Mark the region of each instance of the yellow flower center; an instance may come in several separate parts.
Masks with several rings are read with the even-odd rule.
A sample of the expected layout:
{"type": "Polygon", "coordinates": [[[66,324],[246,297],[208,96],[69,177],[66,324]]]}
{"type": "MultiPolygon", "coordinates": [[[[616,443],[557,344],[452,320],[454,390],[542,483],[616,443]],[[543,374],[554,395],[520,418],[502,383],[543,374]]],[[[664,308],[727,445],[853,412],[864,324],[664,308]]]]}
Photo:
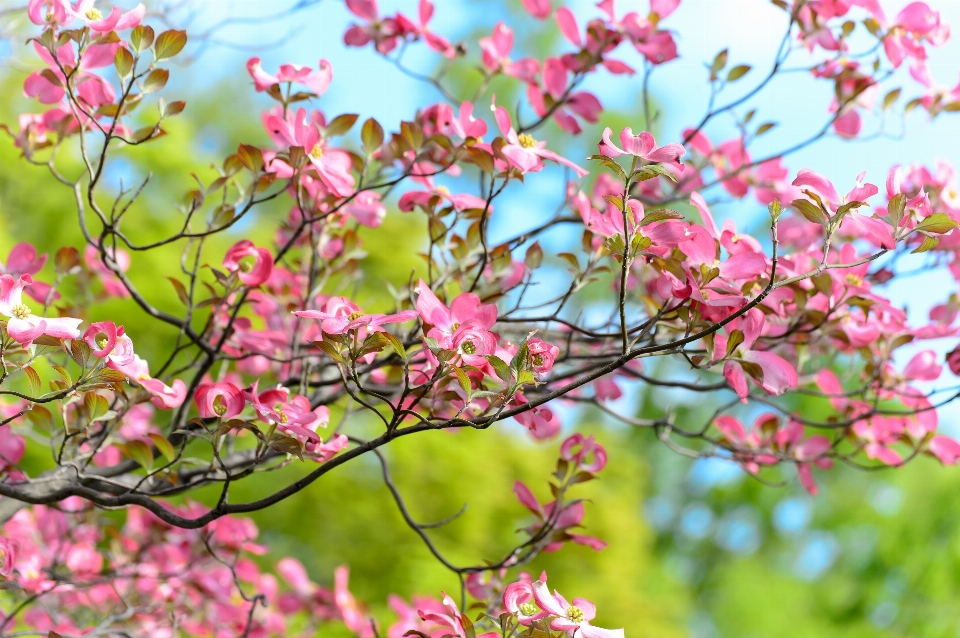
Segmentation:
{"type": "Polygon", "coordinates": [[[101,20],[103,17],[102,13],[96,8],[92,8],[86,11],[85,15],[88,20],[94,21],[101,20]]]}
{"type": "Polygon", "coordinates": [[[318,142],[311,150],[309,154],[313,158],[319,160],[323,155],[323,148],[318,142]]]}
{"type": "Polygon", "coordinates": [[[524,133],[520,133],[518,137],[519,144],[524,148],[531,148],[536,145],[536,141],[531,135],[524,133]]]}
{"type": "Polygon", "coordinates": [[[214,399],[212,408],[214,413],[221,417],[226,413],[227,407],[224,402],[222,396],[219,395],[214,399]]]}
{"type": "Polygon", "coordinates": [[[466,341],[461,344],[461,348],[462,352],[468,355],[473,355],[477,350],[476,345],[471,341],[466,341]]]}
{"type": "Polygon", "coordinates": [[[848,284],[859,287],[863,285],[864,281],[862,277],[852,274],[848,274],[845,278],[848,284]]]}
{"type": "Polygon", "coordinates": [[[23,304],[19,304],[14,306],[11,311],[13,316],[21,320],[25,319],[30,316],[31,312],[27,306],[23,304]]]}
{"type": "Polygon", "coordinates": [[[538,610],[537,606],[534,603],[529,602],[523,603],[518,606],[520,612],[525,616],[533,616],[537,614],[538,610]]]}
{"type": "Polygon", "coordinates": [[[532,360],[534,366],[542,366],[544,363],[544,359],[542,355],[543,354],[537,354],[533,355],[532,360]]]}
{"type": "Polygon", "coordinates": [[[354,321],[365,314],[361,311],[357,311],[352,313],[347,317],[350,321],[354,321]]]}
{"type": "Polygon", "coordinates": [[[576,623],[580,623],[584,621],[584,615],[582,610],[577,607],[570,607],[567,611],[567,615],[570,620],[576,623]]]}
{"type": "Polygon", "coordinates": [[[96,342],[100,351],[106,348],[108,344],[108,339],[102,335],[98,335],[96,342]]]}

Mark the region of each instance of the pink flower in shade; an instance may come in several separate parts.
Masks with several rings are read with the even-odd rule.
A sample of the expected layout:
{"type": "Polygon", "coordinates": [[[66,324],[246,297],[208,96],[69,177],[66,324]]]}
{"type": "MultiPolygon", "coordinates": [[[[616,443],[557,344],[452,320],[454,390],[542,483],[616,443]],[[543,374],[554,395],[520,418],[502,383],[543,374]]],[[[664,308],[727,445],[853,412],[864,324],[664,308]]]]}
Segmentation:
{"type": "Polygon", "coordinates": [[[96,0],[80,0],[72,6],[64,0],[63,4],[67,15],[72,18],[81,20],[90,29],[101,33],[128,29],[138,26],[146,14],[144,4],[139,4],[132,10],[124,13],[119,7],[113,7],[107,16],[103,16],[102,12],[94,7],[96,0]]]}
{"type": "MultiPolygon", "coordinates": [[[[798,381],[796,369],[780,356],[771,352],[750,350],[742,354],[742,360],[757,365],[762,373],[760,377],[752,377],[753,381],[767,393],[774,396],[782,394],[788,389],[795,387],[798,381]]],[[[748,388],[744,368],[733,360],[729,360],[724,364],[723,375],[740,398],[743,403],[747,403],[748,388]]]]}
{"type": "Polygon", "coordinates": [[[347,447],[349,443],[347,437],[341,434],[336,434],[324,443],[317,443],[309,439],[305,445],[305,454],[317,462],[325,462],[347,447]]]}
{"type": "Polygon", "coordinates": [[[550,0],[522,0],[524,8],[533,16],[538,19],[544,19],[548,17],[552,9],[550,0]]]}
{"type": "Polygon", "coordinates": [[[418,31],[430,48],[451,59],[455,57],[456,53],[456,48],[452,46],[449,40],[430,31],[427,25],[433,16],[434,6],[430,0],[420,0],[418,8],[418,15],[420,24],[418,31]]]}
{"type": "Polygon", "coordinates": [[[395,16],[380,18],[376,0],[346,0],[346,5],[349,11],[358,17],[368,22],[364,25],[351,25],[344,35],[344,43],[348,46],[362,47],[373,41],[378,52],[385,55],[395,48],[399,39],[415,35],[418,31],[417,26],[399,12],[395,16]]]}
{"type": "Polygon", "coordinates": [[[350,331],[365,327],[374,327],[386,324],[412,321],[418,317],[418,312],[414,310],[406,310],[392,314],[366,314],[361,311],[358,306],[345,297],[334,297],[327,300],[323,311],[314,310],[296,311],[292,313],[303,318],[320,320],[323,331],[328,334],[344,334],[350,331]]]}
{"type": "MultiPolygon", "coordinates": [[[[88,244],[84,251],[84,261],[91,272],[98,277],[108,295],[114,297],[129,297],[130,293],[113,271],[104,264],[98,249],[88,244]]],[[[107,247],[105,258],[112,263],[122,272],[126,272],[130,266],[130,258],[128,252],[121,250],[114,251],[107,247]]]]}
{"type": "Polygon", "coordinates": [[[424,621],[420,616],[420,611],[430,614],[445,614],[447,610],[441,602],[431,598],[418,596],[412,599],[412,605],[408,604],[399,596],[392,594],[388,597],[388,604],[393,612],[398,616],[398,620],[388,628],[387,638],[403,638],[408,631],[418,631],[434,638],[440,638],[450,633],[443,626],[431,621],[424,621]]]}
{"type": "Polygon", "coordinates": [[[803,439],[804,430],[803,425],[791,419],[786,426],[776,433],[774,440],[776,445],[795,458],[799,479],[804,488],[812,495],[816,495],[818,490],[812,474],[811,464],[824,469],[832,467],[834,461],[826,456],[832,446],[829,440],[824,436],[818,435],[803,439]]]}
{"type": "Polygon", "coordinates": [[[151,403],[159,409],[172,409],[180,406],[186,398],[187,390],[186,384],[181,379],[176,379],[172,382],[172,386],[168,386],[159,380],[150,377],[148,363],[133,352],[132,341],[125,335],[118,338],[116,346],[107,363],[108,367],[115,369],[123,374],[130,380],[140,384],[142,388],[152,395],[151,403]],[[119,356],[116,351],[123,348],[123,357],[127,358],[128,354],[132,356],[130,363],[120,365],[113,361],[113,356],[119,356]]]}
{"type": "Polygon", "coordinates": [[[480,38],[479,43],[482,50],[482,62],[487,69],[494,72],[502,72],[507,75],[528,83],[534,82],[536,75],[539,71],[539,61],[528,57],[514,63],[509,56],[514,44],[514,37],[513,30],[501,21],[496,24],[491,36],[480,38]]]}
{"type": "Polygon", "coordinates": [[[0,576],[9,579],[13,576],[13,572],[20,552],[20,545],[18,541],[10,538],[0,537],[0,576]]]}
{"type": "MultiPolygon", "coordinates": [[[[549,407],[539,406],[513,416],[516,421],[528,429],[529,433],[535,440],[542,441],[554,438],[560,431],[562,424],[554,412],[549,407]]],[[[529,402],[521,394],[517,394],[515,400],[516,405],[522,405],[529,402]]]]}
{"type": "Polygon", "coordinates": [[[596,617],[596,607],[590,602],[582,598],[575,598],[569,603],[556,589],[552,595],[545,581],[539,579],[532,586],[536,604],[554,618],[550,622],[550,628],[559,631],[567,631],[572,633],[573,638],[624,638],[624,629],[610,630],[592,626],[589,621],[596,617]]]}
{"type": "Polygon", "coordinates": [[[620,138],[622,149],[613,144],[611,140],[612,130],[608,127],[603,130],[601,142],[598,146],[600,154],[609,157],[615,157],[623,155],[632,155],[651,162],[668,164],[682,172],[684,167],[679,160],[686,152],[681,144],[673,143],[660,147],[656,147],[655,138],[651,133],[645,131],[633,136],[632,128],[626,128],[621,131],[620,138]]]}
{"type": "Polygon", "coordinates": [[[4,274],[0,276],[0,315],[8,317],[6,329],[8,334],[25,348],[30,346],[39,336],[44,334],[61,339],[72,339],[81,336],[78,327],[82,320],[68,317],[56,318],[43,318],[33,314],[29,307],[23,304],[22,290],[33,283],[30,275],[22,275],[15,279],[12,275],[4,274]]]}
{"type": "MultiPolygon", "coordinates": [[[[79,63],[79,70],[73,76],[77,97],[91,107],[96,107],[114,102],[116,95],[113,86],[103,78],[98,75],[87,72],[88,70],[112,65],[118,45],[118,43],[93,45],[88,47],[79,63]]],[[[56,49],[56,60],[39,42],[34,42],[34,47],[38,55],[47,65],[47,70],[57,78],[56,83],[42,71],[36,72],[27,77],[24,83],[24,94],[29,97],[36,97],[41,104],[55,104],[61,101],[66,94],[64,86],[65,78],[59,67],[76,68],[78,64],[72,41],[56,49]]]]}
{"type": "Polygon", "coordinates": [[[335,585],[334,594],[336,606],[346,627],[361,638],[373,638],[374,633],[370,618],[364,612],[348,588],[349,574],[349,568],[345,566],[339,566],[335,572],[335,585]]]}
{"type": "MultiPolygon", "coordinates": [[[[434,623],[441,626],[450,628],[458,638],[467,638],[468,634],[465,628],[465,624],[472,627],[472,623],[467,618],[464,624],[465,618],[458,608],[455,602],[445,592],[441,592],[443,597],[442,599],[443,605],[450,611],[447,613],[441,613],[431,610],[417,610],[423,620],[434,623]]],[[[495,632],[488,632],[476,635],[476,638],[495,638],[501,634],[495,632]]]]}
{"type": "Polygon", "coordinates": [[[563,165],[571,169],[580,177],[587,175],[587,171],[563,157],[545,148],[546,142],[536,140],[527,133],[518,134],[513,128],[511,119],[504,107],[495,107],[495,118],[506,143],[502,149],[503,155],[509,159],[512,165],[524,173],[541,171],[544,167],[542,159],[548,159],[563,165]]]}
{"type": "Polygon", "coordinates": [[[942,20],[939,12],[933,11],[925,2],[910,2],[897,16],[883,41],[885,52],[895,69],[899,67],[908,56],[920,61],[927,59],[924,41],[936,47],[945,43],[950,35],[949,26],[942,20]]]}
{"type": "Polygon", "coordinates": [[[592,473],[596,473],[604,469],[607,463],[607,454],[605,448],[594,440],[592,435],[585,437],[578,432],[565,439],[561,446],[560,453],[562,458],[577,465],[581,470],[592,473]]]}
{"type": "Polygon", "coordinates": [[[329,420],[329,409],[324,406],[318,407],[319,412],[312,410],[308,398],[297,394],[291,398],[289,390],[280,386],[258,393],[256,382],[249,391],[244,391],[244,399],[252,404],[260,419],[266,423],[276,425],[279,430],[319,445],[322,441],[315,431],[319,425],[326,425],[329,420]]]}
{"type": "Polygon", "coordinates": [[[233,272],[237,272],[241,282],[250,287],[256,287],[266,282],[272,273],[274,264],[271,252],[265,248],[257,248],[250,240],[241,240],[232,246],[227,252],[223,261],[224,267],[233,272]]]}
{"type": "MultiPolygon", "coordinates": [[[[351,173],[352,164],[349,155],[342,150],[327,148],[325,143],[321,138],[317,125],[322,116],[317,112],[312,113],[308,120],[306,108],[299,108],[294,115],[291,111],[286,120],[278,113],[268,114],[265,118],[265,124],[269,132],[276,140],[281,141],[291,147],[298,146],[304,149],[321,182],[336,196],[342,197],[352,193],[355,181],[351,173]]],[[[271,162],[271,168],[276,170],[276,162],[271,162]]],[[[287,166],[285,172],[290,170],[287,166]]]]}
{"type": "Polygon", "coordinates": [[[0,468],[5,468],[15,465],[20,462],[25,453],[25,441],[24,437],[13,432],[8,424],[0,429],[0,468]]]}
{"type": "Polygon", "coordinates": [[[762,465],[775,465],[778,461],[777,457],[762,451],[771,444],[773,433],[769,430],[775,430],[779,423],[777,417],[769,412],[759,416],[755,421],[749,432],[744,427],[738,419],[728,415],[719,416],[713,423],[716,428],[733,448],[732,452],[735,459],[749,474],[758,474],[762,465]]]}
{"type": "Polygon", "coordinates": [[[358,224],[373,228],[379,227],[386,215],[386,208],[381,200],[382,196],[379,192],[365,191],[360,193],[351,201],[342,208],[344,212],[355,219],[358,224]]]}
{"type": "MultiPolygon", "coordinates": [[[[47,254],[38,255],[34,245],[24,242],[15,245],[10,251],[5,266],[0,264],[0,272],[16,276],[25,274],[30,275],[36,275],[44,266],[48,258],[47,254]]],[[[24,290],[29,297],[42,304],[47,304],[51,289],[51,285],[33,280],[33,284],[24,290]]],[[[58,299],[60,294],[54,293],[52,299],[58,299]]]]}
{"type": "MultiPolygon", "coordinates": [[[[435,186],[431,180],[427,180],[430,191],[411,191],[402,195],[398,203],[398,208],[404,212],[409,212],[418,206],[424,210],[430,210],[440,202],[447,201],[456,212],[471,209],[483,210],[488,206],[485,200],[474,195],[465,193],[461,194],[451,194],[445,187],[435,186]]],[[[492,213],[493,205],[488,208],[488,213],[492,213]]]]}
{"type": "Polygon", "coordinates": [[[254,82],[256,91],[261,92],[276,84],[289,82],[302,84],[307,87],[315,94],[320,95],[326,92],[333,78],[332,67],[327,60],[321,59],[318,64],[318,68],[315,72],[309,67],[291,64],[282,64],[277,74],[273,75],[266,73],[261,66],[261,61],[259,57],[251,57],[247,63],[247,69],[254,82]]]}
{"type": "Polygon", "coordinates": [[[115,366],[124,366],[133,362],[134,353],[132,341],[125,335],[123,326],[118,327],[111,321],[92,323],[84,333],[82,338],[92,350],[94,355],[115,366]]]}
{"type": "Polygon", "coordinates": [[[960,443],[953,439],[946,436],[939,435],[932,437],[926,449],[944,465],[954,465],[960,462],[960,443]]]}
{"type": "Polygon", "coordinates": [[[527,341],[527,346],[531,364],[535,372],[542,375],[547,373],[553,366],[554,362],[560,351],[558,347],[545,342],[538,338],[532,338],[527,341]]]}
{"type": "MultiPolygon", "coordinates": [[[[532,582],[521,580],[507,585],[502,598],[504,607],[509,613],[516,614],[519,624],[527,626],[550,615],[548,611],[541,609],[536,605],[532,582]]],[[[542,573],[541,580],[546,580],[546,574],[542,573]]]]}
{"type": "Polygon", "coordinates": [[[951,372],[956,376],[960,376],[960,345],[946,355],[946,363],[951,372]]]}
{"type": "Polygon", "coordinates": [[[201,418],[212,418],[229,419],[240,414],[244,408],[245,404],[243,393],[241,389],[231,382],[220,382],[218,383],[203,383],[198,386],[194,398],[201,418]]]}

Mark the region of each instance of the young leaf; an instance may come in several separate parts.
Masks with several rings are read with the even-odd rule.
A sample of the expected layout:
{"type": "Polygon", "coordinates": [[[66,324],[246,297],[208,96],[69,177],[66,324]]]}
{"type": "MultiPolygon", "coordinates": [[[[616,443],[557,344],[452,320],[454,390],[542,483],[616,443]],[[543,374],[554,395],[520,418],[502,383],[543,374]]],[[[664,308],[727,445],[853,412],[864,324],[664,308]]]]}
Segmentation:
{"type": "Polygon", "coordinates": [[[163,59],[170,58],[178,54],[184,47],[187,41],[187,32],[180,30],[171,30],[160,34],[156,39],[154,47],[155,57],[158,61],[163,59]]]}

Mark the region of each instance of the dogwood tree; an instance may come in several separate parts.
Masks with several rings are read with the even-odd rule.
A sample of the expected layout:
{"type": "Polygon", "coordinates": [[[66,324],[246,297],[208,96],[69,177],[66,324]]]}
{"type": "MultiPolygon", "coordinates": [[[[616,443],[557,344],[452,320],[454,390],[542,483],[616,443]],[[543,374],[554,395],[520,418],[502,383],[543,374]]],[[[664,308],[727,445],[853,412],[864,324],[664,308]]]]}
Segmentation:
{"type": "Polygon", "coordinates": [[[15,244],[0,273],[0,521],[0,576],[5,594],[0,636],[311,636],[323,623],[342,623],[358,636],[551,636],[609,638],[623,631],[594,627],[595,604],[551,590],[546,575],[523,571],[532,558],[572,542],[603,550],[605,541],[584,533],[589,520],[577,486],[605,470],[604,442],[562,423],[570,405],[587,404],[628,425],[648,429],[679,454],[730,458],[761,480],[793,480],[815,495],[817,475],[837,464],[896,468],[926,454],[949,466],[960,460],[960,444],[938,432],[938,409],[958,395],[942,369],[960,375],[960,349],[941,361],[926,341],[956,337],[959,299],[948,289],[926,319],[910,318],[885,292],[912,253],[960,278],[960,199],[952,166],[892,166],[881,189],[864,175],[838,187],[812,167],[789,167],[789,154],[827,137],[862,138],[873,114],[923,110],[932,118],[960,109],[960,90],[936,86],[924,61],[950,34],[936,9],[916,1],[895,12],[878,0],[773,0],[783,17],[783,43],[766,70],[732,64],[725,49],[705,65],[709,97],[701,119],[655,138],[650,131],[662,118],[646,89],[651,75],[669,75],[683,25],[670,20],[680,0],[651,0],[641,13],[604,0],[584,20],[557,0],[522,0],[530,27],[563,34],[559,49],[544,59],[523,56],[512,25],[501,22],[477,41],[455,42],[430,27],[434,3],[410,0],[409,12],[382,15],[375,0],[345,0],[355,22],[344,25],[343,42],[359,55],[379,55],[431,85],[441,97],[394,123],[323,111],[323,94],[339,90],[329,62],[265,68],[258,57],[236,71],[270,104],[260,115],[269,143],[243,143],[186,193],[167,194],[180,219],[177,232],[156,238],[137,223],[150,179],[116,188],[104,177],[121,154],[164,143],[165,125],[189,106],[165,90],[174,59],[190,41],[162,12],[95,5],[94,0],[31,0],[25,8],[37,68],[22,85],[37,107],[4,129],[22,154],[23,171],[46,171],[51,187],[70,191],[76,206],[62,222],[78,226],[85,243],[71,246],[15,244]],[[449,595],[389,601],[398,618],[392,625],[371,617],[349,591],[347,565],[336,570],[333,589],[317,585],[293,556],[264,572],[250,557],[266,552],[247,513],[269,508],[364,455],[376,459],[403,519],[451,573],[449,595]],[[388,472],[390,442],[435,430],[489,429],[511,419],[558,451],[558,464],[543,488],[516,482],[513,496],[531,516],[516,545],[470,564],[454,564],[434,546],[429,525],[415,520],[388,472]],[[753,105],[798,55],[810,75],[834,89],[819,131],[766,156],[753,152],[754,142],[774,127],[753,105]],[[402,216],[411,233],[391,245],[422,260],[405,285],[378,287],[379,297],[356,297],[366,268],[360,226],[375,234],[387,214],[402,216]],[[641,85],[643,101],[632,127],[603,131],[591,156],[565,154],[539,137],[549,122],[573,137],[603,118],[605,95],[582,87],[596,73],[611,92],[641,85]],[[717,406],[703,423],[678,422],[670,404],[648,420],[622,410],[624,393],[643,386],[683,387],[717,406]],[[500,199],[552,180],[564,204],[539,226],[516,219],[514,237],[494,239],[489,229],[500,199]],[[163,357],[146,361],[124,327],[94,302],[105,298],[134,308],[143,323],[174,332],[163,357]],[[165,307],[129,276],[151,251],[165,256],[180,305],[165,307]],[[767,206],[766,232],[754,237],[710,212],[720,197],[767,206]],[[278,201],[290,210],[271,235],[249,235],[222,252],[215,242],[278,201]],[[412,72],[401,57],[409,47],[425,47],[438,57],[434,74],[412,72]],[[794,408],[799,394],[824,403],[830,418],[813,420],[794,408]],[[519,103],[499,102],[490,85],[508,82],[524,90],[519,103]],[[708,137],[718,120],[733,121],[739,134],[722,142],[708,137]],[[47,456],[46,470],[29,472],[21,462],[30,447],[47,456]],[[560,248],[551,231],[573,227],[581,241],[560,248]],[[256,484],[257,499],[238,500],[230,489],[241,482],[256,484]],[[907,88],[889,86],[904,65],[914,80],[907,88]],[[300,478],[284,483],[273,470],[293,466],[300,478]],[[901,107],[901,91],[917,95],[901,107]]]}

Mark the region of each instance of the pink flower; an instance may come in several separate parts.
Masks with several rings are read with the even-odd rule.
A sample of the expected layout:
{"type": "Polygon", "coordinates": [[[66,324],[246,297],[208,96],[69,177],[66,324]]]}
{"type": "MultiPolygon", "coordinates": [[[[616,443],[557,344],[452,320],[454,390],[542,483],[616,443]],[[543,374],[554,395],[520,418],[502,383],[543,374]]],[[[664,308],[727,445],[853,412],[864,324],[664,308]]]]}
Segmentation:
{"type": "Polygon", "coordinates": [[[554,617],[550,622],[550,628],[559,631],[570,631],[574,638],[623,638],[624,634],[623,629],[610,630],[592,626],[589,621],[596,617],[596,607],[588,600],[581,598],[574,598],[570,604],[556,590],[551,594],[545,582],[538,579],[532,586],[535,599],[538,606],[554,617]]]}
{"type": "MultiPolygon", "coordinates": [[[[130,293],[113,271],[105,265],[97,248],[91,245],[86,245],[84,252],[84,261],[92,273],[98,277],[107,295],[115,297],[129,297],[130,293]]],[[[119,271],[126,272],[130,265],[130,258],[128,253],[122,250],[114,251],[107,247],[105,259],[114,264],[119,271]]]]}
{"type": "MultiPolygon", "coordinates": [[[[96,0],[80,0],[73,6],[64,0],[62,1],[63,10],[68,17],[80,20],[86,24],[91,30],[102,33],[127,29],[138,26],[145,15],[145,8],[142,3],[137,5],[133,10],[124,13],[119,7],[114,6],[105,18],[101,11],[94,7],[96,0]]],[[[36,24],[43,24],[47,21],[39,22],[31,15],[31,19],[36,24]]],[[[33,13],[39,18],[40,11],[35,9],[33,13]]],[[[31,5],[36,4],[43,6],[43,2],[30,2],[31,5]]],[[[54,15],[58,14],[58,10],[53,10],[54,15]]],[[[64,24],[69,23],[65,19],[64,24]]]]}
{"type": "Polygon", "coordinates": [[[404,16],[398,13],[393,17],[380,18],[376,0],[346,0],[346,5],[349,11],[358,17],[367,21],[367,25],[351,25],[344,35],[344,43],[348,46],[362,47],[373,41],[378,52],[385,55],[394,49],[400,39],[415,35],[418,31],[417,26],[404,16]]]}
{"type": "Polygon", "coordinates": [[[418,317],[418,312],[414,310],[406,310],[392,314],[365,314],[351,301],[345,297],[332,297],[326,303],[323,311],[314,310],[296,311],[292,313],[302,318],[317,319],[321,320],[321,327],[326,334],[344,334],[352,330],[364,327],[374,327],[386,324],[412,321],[418,317]]]}
{"type": "Polygon", "coordinates": [[[284,64],[280,66],[277,75],[267,74],[261,67],[261,61],[259,57],[251,57],[247,63],[247,69],[254,81],[256,91],[261,92],[269,89],[272,85],[286,82],[297,83],[307,86],[314,94],[321,95],[326,92],[333,78],[332,67],[327,60],[321,59],[318,64],[318,68],[315,72],[309,67],[291,64],[284,64]]]}
{"type": "Polygon", "coordinates": [[[540,19],[544,19],[548,17],[552,9],[550,0],[522,0],[524,8],[534,17],[540,19]]]}
{"type": "Polygon", "coordinates": [[[587,175],[587,171],[565,158],[545,148],[546,142],[536,140],[527,133],[518,134],[513,128],[510,116],[503,107],[495,107],[495,117],[501,132],[506,142],[502,149],[503,155],[509,159],[511,163],[523,173],[540,171],[544,167],[542,159],[549,159],[570,168],[580,177],[587,175]]]}
{"type": "Polygon", "coordinates": [[[94,355],[105,360],[108,364],[113,363],[111,367],[128,365],[133,362],[134,355],[132,341],[125,335],[123,326],[118,327],[111,321],[93,323],[84,333],[82,338],[92,350],[94,355]]]}
{"type": "Polygon", "coordinates": [[[507,75],[528,83],[534,82],[539,69],[539,64],[536,59],[526,58],[513,63],[509,56],[512,50],[514,42],[513,30],[501,21],[497,23],[491,36],[480,38],[479,42],[482,52],[482,62],[487,69],[496,72],[502,72],[507,75]]]}
{"type": "Polygon", "coordinates": [[[415,290],[418,294],[416,307],[425,326],[428,330],[427,335],[437,339],[441,347],[451,349],[453,335],[461,325],[471,322],[471,326],[475,329],[489,330],[497,320],[497,307],[492,304],[481,304],[480,298],[476,294],[466,293],[457,296],[448,307],[439,300],[421,278],[415,290]]]}
{"type": "Polygon", "coordinates": [[[418,15],[420,23],[419,33],[430,48],[442,54],[448,58],[454,58],[456,54],[456,50],[448,40],[432,32],[428,29],[427,24],[432,17],[434,10],[434,4],[429,0],[420,0],[418,8],[418,15]]]}
{"type": "Polygon", "coordinates": [[[372,638],[374,634],[371,622],[363,612],[348,587],[349,575],[349,568],[345,566],[339,566],[335,572],[335,588],[334,593],[336,606],[341,615],[343,622],[349,630],[355,633],[361,638],[372,638]]]}
{"type": "Polygon", "coordinates": [[[611,140],[612,130],[608,127],[603,130],[602,142],[598,145],[600,154],[609,157],[616,157],[622,155],[632,155],[656,163],[667,163],[682,172],[685,167],[678,160],[685,154],[685,150],[681,144],[673,143],[660,147],[656,147],[654,135],[646,131],[634,136],[631,128],[626,128],[621,131],[620,140],[623,149],[618,148],[611,140]]]}
{"type": "Polygon", "coordinates": [[[10,580],[20,552],[20,545],[17,540],[9,538],[0,537],[0,576],[10,580]]]}
{"type": "MultiPolygon", "coordinates": [[[[457,352],[465,365],[483,366],[487,363],[486,356],[496,354],[498,336],[486,329],[482,323],[476,320],[469,320],[458,326],[448,341],[449,348],[457,352]]],[[[445,343],[440,345],[445,348],[445,343]]]]}
{"type": "Polygon", "coordinates": [[[955,440],[945,436],[933,436],[928,445],[928,450],[944,465],[954,465],[960,462],[960,444],[955,440]]]}
{"type": "MultiPolygon", "coordinates": [[[[33,73],[24,80],[24,94],[29,97],[35,97],[43,104],[55,104],[61,101],[66,94],[64,86],[66,79],[59,68],[77,68],[78,64],[72,42],[68,42],[56,50],[56,60],[39,42],[34,42],[34,47],[38,55],[47,65],[47,69],[33,73]],[[49,76],[50,72],[56,78],[55,82],[49,76]]],[[[101,76],[86,71],[112,65],[118,44],[89,45],[79,63],[79,69],[73,77],[77,97],[89,106],[96,107],[111,103],[117,98],[113,86],[101,76]]]]}
{"type": "Polygon", "coordinates": [[[223,264],[229,271],[236,272],[241,282],[250,287],[256,287],[266,282],[272,273],[274,264],[271,252],[265,248],[257,248],[250,240],[241,240],[229,249],[224,257],[223,264]]]}
{"type": "Polygon", "coordinates": [[[219,383],[203,383],[198,386],[194,398],[201,418],[212,418],[229,419],[241,413],[244,408],[245,403],[242,390],[234,384],[229,382],[221,382],[219,383]]]}
{"type": "Polygon", "coordinates": [[[946,355],[946,362],[951,372],[955,375],[960,376],[960,346],[958,346],[946,355]]]}
{"type": "MultiPolygon", "coordinates": [[[[43,254],[38,257],[36,249],[33,245],[25,242],[20,242],[13,247],[8,256],[5,266],[0,265],[0,272],[12,275],[20,275],[24,274],[35,275],[42,270],[48,258],[47,254],[43,254]]],[[[51,291],[51,285],[42,282],[34,281],[32,285],[25,289],[26,294],[39,303],[46,304],[51,291]]],[[[59,299],[59,294],[54,292],[53,299],[59,299]]]]}
{"type": "MultiPolygon", "coordinates": [[[[435,623],[438,625],[451,628],[457,638],[467,638],[468,634],[464,624],[468,624],[472,627],[472,623],[468,619],[464,622],[465,618],[458,608],[455,602],[445,592],[441,592],[443,596],[442,600],[443,604],[450,610],[449,613],[441,613],[431,610],[417,610],[423,620],[435,623]]],[[[489,632],[477,635],[476,638],[495,638],[501,634],[494,632],[489,632]]]]}
{"type": "Polygon", "coordinates": [[[316,172],[320,180],[335,196],[342,197],[352,193],[355,182],[350,172],[352,165],[349,155],[342,150],[327,148],[325,143],[321,138],[317,125],[318,117],[323,118],[318,112],[314,112],[308,121],[306,109],[301,108],[284,119],[281,114],[271,113],[265,117],[265,123],[270,133],[290,146],[299,146],[308,154],[309,162],[316,172]]]}
{"type": "MultiPolygon", "coordinates": [[[[532,583],[522,580],[510,584],[504,591],[502,599],[504,607],[509,613],[516,614],[521,625],[527,626],[550,615],[548,611],[541,609],[536,605],[532,583]]],[[[541,575],[541,579],[545,579],[545,573],[541,575]]]]}
{"type": "Polygon", "coordinates": [[[527,346],[532,367],[539,374],[545,374],[552,368],[555,360],[559,353],[559,348],[551,344],[545,342],[538,338],[532,338],[527,341],[527,346]]]}
{"type": "Polygon", "coordinates": [[[30,346],[40,335],[44,334],[63,339],[72,339],[81,336],[78,327],[82,320],[73,318],[42,318],[33,314],[29,307],[23,304],[22,290],[33,283],[30,275],[22,275],[16,279],[11,275],[3,273],[0,277],[0,313],[8,318],[6,329],[8,334],[25,348],[30,346]]]}
{"type": "Polygon", "coordinates": [[[592,473],[597,473],[605,467],[607,462],[607,454],[605,448],[594,440],[592,435],[585,437],[579,433],[575,433],[566,439],[561,446],[561,457],[567,461],[575,463],[581,470],[592,473]]]}

